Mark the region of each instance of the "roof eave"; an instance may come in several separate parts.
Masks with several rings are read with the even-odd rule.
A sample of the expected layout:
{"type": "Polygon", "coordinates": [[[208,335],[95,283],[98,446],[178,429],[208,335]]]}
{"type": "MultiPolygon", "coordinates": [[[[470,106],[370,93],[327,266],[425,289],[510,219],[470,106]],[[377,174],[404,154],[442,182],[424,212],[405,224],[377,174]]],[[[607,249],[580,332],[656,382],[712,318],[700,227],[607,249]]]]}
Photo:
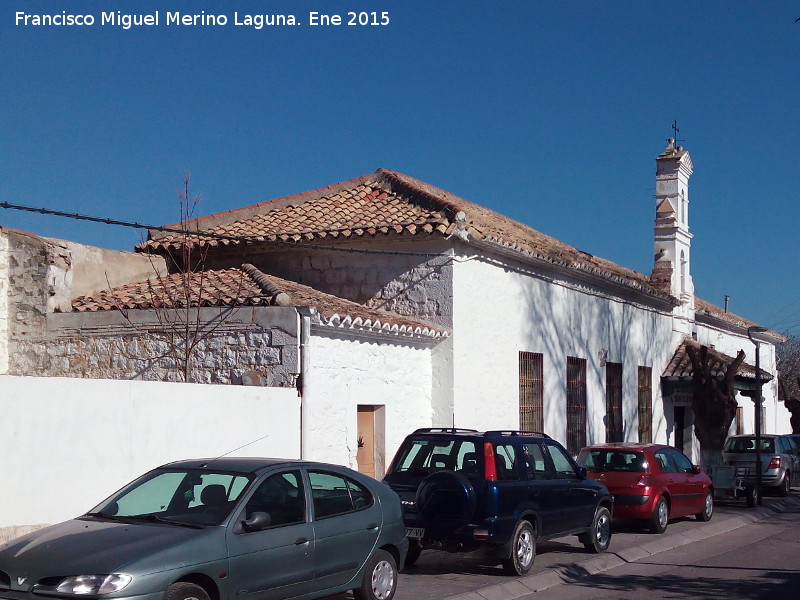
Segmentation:
{"type": "Polygon", "coordinates": [[[674,297],[655,293],[640,285],[630,282],[619,276],[605,272],[593,267],[584,269],[579,265],[559,263],[547,258],[513,246],[501,244],[493,241],[478,239],[473,236],[468,236],[462,239],[469,244],[482,250],[489,251],[533,266],[546,273],[562,274],[586,284],[601,288],[619,297],[631,300],[643,302],[658,309],[670,311],[680,303],[674,297]]]}

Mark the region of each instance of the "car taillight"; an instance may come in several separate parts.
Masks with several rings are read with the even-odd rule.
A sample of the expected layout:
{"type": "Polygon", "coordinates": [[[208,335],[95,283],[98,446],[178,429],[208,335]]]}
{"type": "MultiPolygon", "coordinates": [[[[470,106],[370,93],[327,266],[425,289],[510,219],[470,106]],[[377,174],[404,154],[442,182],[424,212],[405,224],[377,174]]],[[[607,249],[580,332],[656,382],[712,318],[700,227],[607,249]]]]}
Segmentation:
{"type": "Polygon", "coordinates": [[[776,456],[777,457],[772,457],[769,464],[768,469],[780,469],[781,465],[781,458],[776,456]]]}
{"type": "Polygon", "coordinates": [[[639,480],[637,481],[636,485],[641,486],[649,486],[651,482],[649,478],[649,476],[645,475],[641,476],[639,480]]]}
{"type": "Polygon", "coordinates": [[[484,479],[487,481],[497,481],[497,473],[494,450],[493,444],[489,442],[484,442],[484,479]]]}

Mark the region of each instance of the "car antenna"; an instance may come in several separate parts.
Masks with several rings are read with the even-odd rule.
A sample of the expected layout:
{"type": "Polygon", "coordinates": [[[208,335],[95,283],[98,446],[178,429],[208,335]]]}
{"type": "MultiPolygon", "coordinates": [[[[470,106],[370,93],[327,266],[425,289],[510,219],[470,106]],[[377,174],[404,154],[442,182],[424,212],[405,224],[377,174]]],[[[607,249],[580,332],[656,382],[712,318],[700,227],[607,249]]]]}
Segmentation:
{"type": "Polygon", "coordinates": [[[236,451],[246,447],[264,439],[270,436],[268,434],[231,450],[225,453],[220,455],[213,459],[204,463],[199,467],[203,468],[205,467],[211,462],[213,462],[230,454],[236,451]]]}

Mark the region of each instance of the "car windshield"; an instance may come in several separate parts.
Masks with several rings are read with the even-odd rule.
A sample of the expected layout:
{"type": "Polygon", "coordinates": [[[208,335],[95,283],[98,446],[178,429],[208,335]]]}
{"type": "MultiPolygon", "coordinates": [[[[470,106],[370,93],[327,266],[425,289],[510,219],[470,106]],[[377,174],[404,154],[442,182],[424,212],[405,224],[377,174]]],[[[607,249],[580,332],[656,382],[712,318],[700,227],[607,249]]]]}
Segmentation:
{"type": "MultiPolygon", "coordinates": [[[[752,437],[745,437],[729,438],[725,446],[724,451],[729,452],[740,452],[747,453],[756,451],[756,440],[754,436],[752,437]]],[[[775,447],[773,438],[761,438],[760,443],[760,451],[765,452],[773,452],[775,447]]]]}
{"type": "Polygon", "coordinates": [[[475,443],[471,440],[451,439],[416,438],[407,440],[401,450],[393,470],[394,473],[405,473],[419,475],[424,475],[443,470],[452,470],[460,472],[469,478],[480,477],[478,455],[475,443]]]}
{"type": "Polygon", "coordinates": [[[90,517],[129,521],[163,522],[184,525],[216,525],[223,522],[253,478],[250,474],[222,472],[210,472],[204,469],[159,469],[144,475],[87,513],[90,517]]]}
{"type": "Polygon", "coordinates": [[[578,464],[590,470],[601,471],[642,472],[647,472],[648,466],[643,452],[638,452],[614,449],[582,449],[577,459],[578,464]]]}

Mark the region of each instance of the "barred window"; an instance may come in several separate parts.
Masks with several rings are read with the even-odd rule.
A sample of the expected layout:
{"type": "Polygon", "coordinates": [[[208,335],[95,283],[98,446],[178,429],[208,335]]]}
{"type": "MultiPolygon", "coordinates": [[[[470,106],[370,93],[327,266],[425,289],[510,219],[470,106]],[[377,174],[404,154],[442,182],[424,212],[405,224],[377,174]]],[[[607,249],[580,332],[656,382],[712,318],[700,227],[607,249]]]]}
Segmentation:
{"type": "Polygon", "coordinates": [[[586,359],[567,357],[566,383],[567,393],[566,419],[567,423],[567,449],[574,457],[586,445],[587,405],[586,359]]]}
{"type": "Polygon", "coordinates": [[[623,442],[622,396],[623,381],[622,378],[622,363],[606,362],[606,442],[623,442]]]}
{"type": "Polygon", "coordinates": [[[544,432],[543,379],[543,357],[541,353],[526,352],[520,351],[519,356],[519,421],[521,430],[544,432]]]}
{"type": "Polygon", "coordinates": [[[638,419],[639,441],[643,443],[652,443],[652,423],[653,419],[652,408],[652,368],[645,366],[638,366],[638,419]]]}

